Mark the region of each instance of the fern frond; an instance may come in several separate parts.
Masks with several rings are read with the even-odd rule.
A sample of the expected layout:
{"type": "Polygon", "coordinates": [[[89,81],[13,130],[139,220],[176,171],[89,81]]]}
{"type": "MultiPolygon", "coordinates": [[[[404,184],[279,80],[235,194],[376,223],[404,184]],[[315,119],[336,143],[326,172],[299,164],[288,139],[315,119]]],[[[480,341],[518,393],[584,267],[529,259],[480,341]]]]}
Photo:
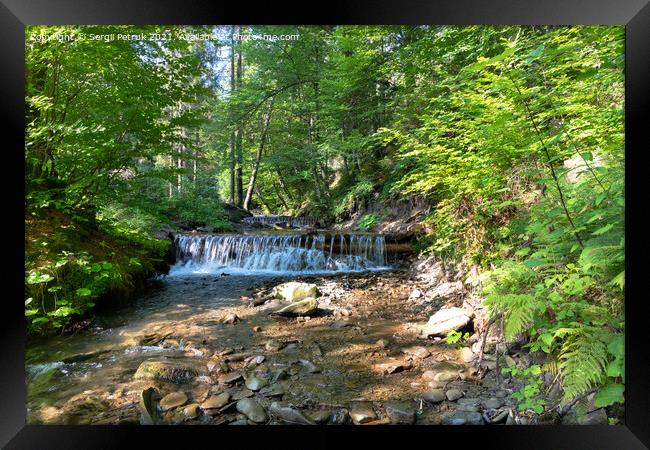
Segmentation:
{"type": "Polygon", "coordinates": [[[501,297],[499,302],[504,308],[506,312],[504,319],[504,333],[506,340],[510,340],[520,333],[524,331],[533,321],[535,314],[540,307],[540,302],[536,300],[534,296],[523,294],[508,294],[501,297]]]}
{"type": "Polygon", "coordinates": [[[576,336],[573,336],[563,344],[560,355],[560,368],[562,373],[565,401],[588,391],[601,382],[606,373],[608,358],[607,346],[596,333],[586,331],[576,336]]]}

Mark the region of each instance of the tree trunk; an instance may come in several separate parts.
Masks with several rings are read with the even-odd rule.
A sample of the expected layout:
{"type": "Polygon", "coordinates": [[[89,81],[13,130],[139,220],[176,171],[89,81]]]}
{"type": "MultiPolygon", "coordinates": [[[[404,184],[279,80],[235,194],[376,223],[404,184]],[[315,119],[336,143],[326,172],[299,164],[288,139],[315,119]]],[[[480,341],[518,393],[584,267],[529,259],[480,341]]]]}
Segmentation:
{"type": "Polygon", "coordinates": [[[273,100],[271,100],[268,111],[266,114],[266,119],[261,132],[260,143],[257,150],[256,156],[248,186],[246,196],[243,205],[244,209],[248,210],[252,196],[262,154],[266,142],[273,106],[273,100]]]}
{"type": "MultiPolygon", "coordinates": [[[[242,144],[243,122],[240,118],[238,122],[236,136],[236,153],[235,172],[236,194],[236,203],[238,207],[243,207],[243,186],[242,175],[243,155],[242,144]]],[[[240,49],[238,47],[237,58],[236,85],[237,92],[241,89],[242,77],[242,54],[240,49]]]]}
{"type": "MultiPolygon", "coordinates": [[[[230,204],[235,204],[235,132],[234,128],[231,132],[230,143],[230,181],[229,200],[230,204]]],[[[232,25],[231,34],[230,63],[230,95],[232,100],[235,90],[235,60],[234,37],[236,27],[232,25]]],[[[231,110],[231,117],[235,117],[231,110]]]]}

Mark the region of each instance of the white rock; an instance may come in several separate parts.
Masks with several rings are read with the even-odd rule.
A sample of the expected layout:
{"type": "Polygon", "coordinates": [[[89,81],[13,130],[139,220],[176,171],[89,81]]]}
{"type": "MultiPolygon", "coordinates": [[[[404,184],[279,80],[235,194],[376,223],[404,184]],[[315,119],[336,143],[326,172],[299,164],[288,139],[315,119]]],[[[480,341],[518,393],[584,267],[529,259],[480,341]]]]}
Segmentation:
{"type": "Polygon", "coordinates": [[[453,307],[442,309],[432,316],[430,318],[426,325],[423,327],[422,334],[426,337],[440,335],[438,336],[446,335],[450,332],[463,328],[468,324],[473,316],[473,313],[462,308],[453,307]]]}

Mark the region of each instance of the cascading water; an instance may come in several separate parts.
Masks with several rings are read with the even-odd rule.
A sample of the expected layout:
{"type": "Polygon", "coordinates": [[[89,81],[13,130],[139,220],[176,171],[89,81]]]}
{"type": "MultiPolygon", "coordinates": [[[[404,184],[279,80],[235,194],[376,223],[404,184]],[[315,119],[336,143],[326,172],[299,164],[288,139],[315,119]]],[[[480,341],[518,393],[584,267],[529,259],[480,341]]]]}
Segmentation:
{"type": "Polygon", "coordinates": [[[279,273],[306,272],[313,273],[374,270],[387,268],[385,244],[385,239],[382,235],[342,234],[338,235],[326,233],[310,235],[293,234],[273,235],[225,235],[199,236],[177,235],[174,242],[176,252],[177,262],[170,272],[171,276],[192,273],[207,273],[234,269],[239,272],[275,272],[279,273]]]}

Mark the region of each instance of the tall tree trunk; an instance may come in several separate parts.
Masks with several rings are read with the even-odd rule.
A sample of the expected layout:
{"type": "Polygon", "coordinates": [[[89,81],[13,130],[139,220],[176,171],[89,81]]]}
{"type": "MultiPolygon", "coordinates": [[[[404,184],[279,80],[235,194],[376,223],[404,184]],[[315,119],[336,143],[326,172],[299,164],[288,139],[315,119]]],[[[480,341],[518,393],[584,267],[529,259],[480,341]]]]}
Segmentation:
{"type": "Polygon", "coordinates": [[[183,167],[182,154],[183,156],[183,147],[182,145],[178,145],[178,154],[177,167],[179,171],[177,175],[177,191],[179,195],[179,197],[182,191],[182,175],[180,171],[183,167]]]}
{"type": "MultiPolygon", "coordinates": [[[[235,204],[235,143],[236,141],[234,128],[232,129],[230,139],[230,181],[229,200],[230,204],[235,204]]],[[[235,92],[235,55],[234,36],[236,27],[232,25],[231,34],[230,63],[230,92],[231,100],[235,92]]],[[[231,111],[231,117],[234,119],[235,114],[231,111]]],[[[232,125],[234,127],[234,122],[232,125]]]]}
{"type": "MultiPolygon", "coordinates": [[[[169,189],[168,196],[169,194],[169,199],[172,199],[173,195],[173,186],[171,180],[168,184],[169,189]]],[[[173,155],[170,154],[169,159],[169,166],[170,168],[173,167],[173,155]]]]}
{"type": "MultiPolygon", "coordinates": [[[[236,135],[236,153],[235,172],[236,194],[236,203],[238,207],[243,207],[243,186],[242,175],[243,155],[242,144],[243,124],[243,120],[239,119],[236,135]]],[[[237,59],[236,82],[236,88],[238,92],[241,89],[242,77],[242,54],[238,45],[237,59]]]]}
{"type": "Polygon", "coordinates": [[[248,210],[252,196],[262,154],[266,142],[273,106],[273,99],[269,103],[269,108],[266,114],[265,122],[262,127],[261,134],[260,143],[258,147],[248,186],[246,196],[243,205],[244,209],[248,210]]]}

